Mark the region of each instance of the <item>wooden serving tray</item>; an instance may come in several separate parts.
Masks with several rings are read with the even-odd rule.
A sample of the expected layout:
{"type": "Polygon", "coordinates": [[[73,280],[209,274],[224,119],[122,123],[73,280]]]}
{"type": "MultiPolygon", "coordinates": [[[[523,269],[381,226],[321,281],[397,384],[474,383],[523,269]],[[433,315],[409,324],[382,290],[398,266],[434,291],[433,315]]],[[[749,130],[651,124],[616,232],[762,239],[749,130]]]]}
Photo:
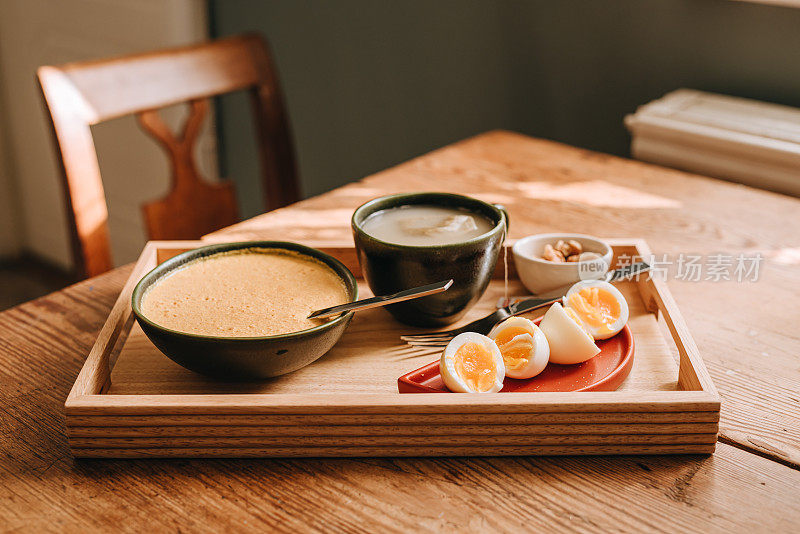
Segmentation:
{"type": "MultiPolygon", "coordinates": [[[[268,381],[249,383],[216,382],[182,368],[158,351],[134,322],[130,305],[131,293],[137,281],[153,267],[180,252],[208,244],[203,241],[148,242],[101,331],[65,403],[69,443],[75,457],[250,457],[335,456],[452,456],[713,453],[718,431],[720,400],[685,323],[664,282],[644,279],[616,284],[630,303],[629,324],[637,346],[632,372],[618,390],[611,392],[459,394],[399,394],[396,378],[435,359],[437,352],[405,346],[398,337],[415,329],[395,322],[384,309],[358,312],[342,339],[328,354],[306,368],[268,381]]],[[[502,259],[486,294],[462,321],[467,322],[491,312],[504,292],[502,259]]],[[[650,256],[645,241],[633,239],[612,239],[616,259],[620,254],[650,256]]],[[[335,247],[316,246],[342,260],[358,278],[361,274],[352,244],[335,247]]],[[[526,294],[514,271],[509,251],[509,295],[526,294]]],[[[371,294],[364,281],[359,279],[361,297],[371,294]]]]}

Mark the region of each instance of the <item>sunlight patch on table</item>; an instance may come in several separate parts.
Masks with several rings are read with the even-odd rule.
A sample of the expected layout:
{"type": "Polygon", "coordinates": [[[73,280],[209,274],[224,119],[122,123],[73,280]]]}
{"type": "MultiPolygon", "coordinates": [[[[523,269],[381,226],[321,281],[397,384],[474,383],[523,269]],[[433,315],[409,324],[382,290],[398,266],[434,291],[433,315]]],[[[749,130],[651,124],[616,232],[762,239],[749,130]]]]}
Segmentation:
{"type": "Polygon", "coordinates": [[[515,190],[532,199],[539,200],[557,200],[600,207],[633,208],[661,208],[678,209],[683,205],[676,200],[597,180],[566,183],[558,183],[542,181],[504,184],[507,188],[515,190]]]}

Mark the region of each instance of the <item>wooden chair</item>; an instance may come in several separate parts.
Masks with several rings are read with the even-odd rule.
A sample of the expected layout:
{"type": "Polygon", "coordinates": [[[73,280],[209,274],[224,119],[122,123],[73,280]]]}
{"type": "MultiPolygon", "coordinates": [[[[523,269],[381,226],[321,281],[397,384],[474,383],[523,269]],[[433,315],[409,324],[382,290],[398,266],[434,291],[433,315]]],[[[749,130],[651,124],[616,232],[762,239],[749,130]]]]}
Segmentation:
{"type": "Polygon", "coordinates": [[[265,41],[257,35],[244,35],[199,45],[101,60],[40,67],[37,72],[44,101],[48,109],[59,154],[76,267],[83,276],[94,276],[112,268],[105,196],[90,126],[117,117],[136,114],[140,125],[163,146],[171,160],[172,188],[165,198],[142,205],[146,228],[151,239],[191,239],[239,221],[234,188],[230,182],[212,184],[201,179],[193,159],[193,147],[209,105],[209,97],[239,90],[249,91],[254,112],[262,171],[265,209],[270,210],[298,201],[300,197],[297,171],[284,104],[274,65],[265,41]],[[189,102],[190,114],[179,135],[173,134],[158,115],[158,108],[189,102]]]}

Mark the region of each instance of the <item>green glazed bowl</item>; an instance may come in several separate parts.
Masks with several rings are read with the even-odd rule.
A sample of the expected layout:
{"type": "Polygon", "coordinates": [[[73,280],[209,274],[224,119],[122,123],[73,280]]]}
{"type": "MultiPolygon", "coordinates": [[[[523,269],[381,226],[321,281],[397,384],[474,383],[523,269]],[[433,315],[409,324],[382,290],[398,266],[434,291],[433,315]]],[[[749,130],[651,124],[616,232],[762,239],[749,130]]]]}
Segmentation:
{"type": "Polygon", "coordinates": [[[377,295],[384,295],[452,278],[455,284],[445,292],[387,306],[387,310],[398,320],[409,325],[434,327],[448,325],[458,320],[483,294],[491,280],[508,228],[509,220],[505,208],[469,197],[450,193],[426,192],[390,195],[372,200],[357,208],[352,217],[351,224],[360,265],[370,288],[377,295]],[[378,211],[405,205],[430,205],[463,209],[486,216],[495,225],[488,232],[475,238],[454,244],[429,246],[403,245],[382,241],[366,233],[362,226],[367,217],[378,211]]]}
{"type": "Polygon", "coordinates": [[[347,267],[333,257],[318,250],[295,243],[275,241],[253,241],[215,244],[182,253],[161,264],[147,274],[139,281],[132,294],[132,309],[136,319],[144,332],[157,348],[172,360],[186,368],[213,378],[241,380],[263,379],[289,373],[312,363],[330,350],[343,334],[353,315],[351,312],[313,328],[285,334],[260,337],[222,337],[191,334],[168,329],[149,320],[141,311],[142,299],[147,290],[161,279],[192,261],[220,253],[238,250],[283,249],[294,251],[321,261],[333,269],[343,280],[351,301],[358,299],[357,281],[347,267]]]}

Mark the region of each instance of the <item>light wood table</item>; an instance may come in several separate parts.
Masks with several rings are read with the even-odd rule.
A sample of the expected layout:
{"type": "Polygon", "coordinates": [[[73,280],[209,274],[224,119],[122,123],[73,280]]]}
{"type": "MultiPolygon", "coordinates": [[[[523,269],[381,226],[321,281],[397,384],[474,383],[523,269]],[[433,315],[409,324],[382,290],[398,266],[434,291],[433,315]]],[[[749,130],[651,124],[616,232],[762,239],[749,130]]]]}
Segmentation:
{"type": "Polygon", "coordinates": [[[546,231],[584,232],[607,237],[644,236],[656,254],[760,254],[765,257],[757,282],[669,281],[669,286],[692,331],[723,399],[719,444],[713,456],[674,456],[521,458],[112,461],[74,461],[68,452],[62,413],[63,400],[130,269],[124,267],[0,314],[0,398],[2,453],[0,457],[0,530],[188,530],[209,531],[275,528],[287,531],[314,529],[368,530],[495,529],[543,528],[588,531],[791,531],[800,520],[800,336],[800,200],[505,132],[491,132],[445,148],[331,192],[255,218],[214,234],[212,238],[272,238],[339,242],[349,237],[349,218],[354,208],[368,199],[391,192],[419,190],[454,191],[505,204],[511,213],[511,237],[546,231]]]}

